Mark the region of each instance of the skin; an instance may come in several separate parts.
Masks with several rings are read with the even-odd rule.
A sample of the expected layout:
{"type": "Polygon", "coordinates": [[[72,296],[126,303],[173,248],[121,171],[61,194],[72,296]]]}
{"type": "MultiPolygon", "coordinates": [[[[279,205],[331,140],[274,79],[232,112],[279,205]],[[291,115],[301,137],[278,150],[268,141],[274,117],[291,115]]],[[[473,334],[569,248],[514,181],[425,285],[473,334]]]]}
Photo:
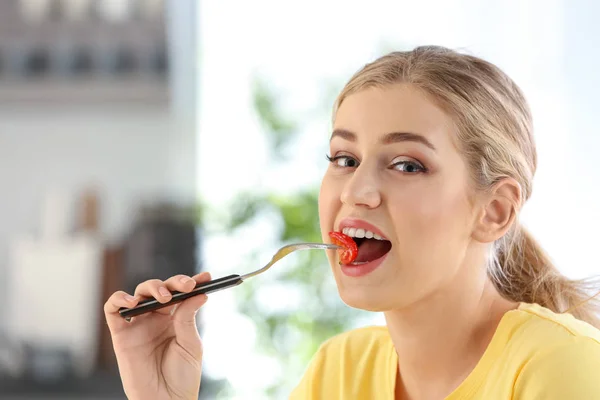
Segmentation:
{"type": "Polygon", "coordinates": [[[400,359],[396,387],[396,399],[438,399],[447,396],[465,379],[481,357],[503,315],[519,305],[502,298],[486,276],[485,267],[486,253],[491,243],[505,234],[514,221],[521,190],[516,181],[506,178],[485,194],[475,191],[466,165],[456,144],[453,121],[426,95],[411,85],[399,84],[383,88],[370,88],[348,96],[338,110],[330,143],[330,157],[334,158],[322,181],[319,202],[320,222],[324,240],[328,240],[326,232],[338,229],[341,220],[348,217],[362,219],[378,227],[392,243],[392,249],[379,267],[366,276],[348,277],[341,272],[335,252],[329,251],[328,256],[341,298],[350,306],[366,310],[383,312],[395,347],[400,359]],[[392,136],[391,132],[412,133],[392,136]],[[442,331],[445,340],[439,340],[442,331]]]}
{"type": "Polygon", "coordinates": [[[177,306],[169,307],[133,318],[131,322],[126,322],[118,313],[119,307],[133,307],[143,298],[155,298],[163,304],[171,299],[170,293],[160,294],[166,289],[189,293],[197,283],[211,280],[210,273],[203,273],[192,277],[178,274],[165,281],[157,280],[149,280],[138,285],[133,296],[121,291],[115,292],[106,302],[104,308],[106,318],[110,331],[124,390],[129,399],[198,399],[202,367],[202,344],[198,333],[195,317],[198,310],[207,300],[207,295],[199,295],[186,300],[177,306]]]}
{"type": "MultiPolygon", "coordinates": [[[[323,178],[319,200],[320,223],[324,242],[329,242],[328,232],[337,229],[341,220],[347,217],[360,218],[378,227],[392,243],[392,249],[383,263],[368,275],[355,278],[342,275],[335,250],[327,253],[341,299],[350,306],[366,310],[383,312],[399,359],[396,387],[396,399],[438,399],[446,396],[459,386],[480,359],[503,315],[519,305],[502,298],[485,275],[485,257],[490,244],[504,235],[513,223],[519,206],[520,186],[512,179],[506,178],[484,193],[475,191],[465,162],[455,142],[454,122],[422,92],[408,85],[400,84],[382,88],[370,88],[348,96],[338,110],[330,145],[330,157],[345,156],[332,163],[323,178]],[[410,133],[414,135],[389,135],[393,132],[410,133]],[[445,340],[439,340],[442,331],[445,340]]],[[[160,287],[189,293],[196,282],[210,281],[210,276],[205,273],[194,277],[175,276],[164,282],[153,280],[140,283],[132,300],[125,292],[115,292],[105,304],[105,314],[111,333],[124,389],[129,399],[196,399],[199,391],[202,360],[202,348],[194,317],[197,311],[206,301],[206,296],[193,297],[181,303],[171,316],[171,308],[137,317],[127,324],[118,314],[119,307],[133,307],[141,298],[153,297],[165,303],[171,297],[160,295],[160,287]]]]}

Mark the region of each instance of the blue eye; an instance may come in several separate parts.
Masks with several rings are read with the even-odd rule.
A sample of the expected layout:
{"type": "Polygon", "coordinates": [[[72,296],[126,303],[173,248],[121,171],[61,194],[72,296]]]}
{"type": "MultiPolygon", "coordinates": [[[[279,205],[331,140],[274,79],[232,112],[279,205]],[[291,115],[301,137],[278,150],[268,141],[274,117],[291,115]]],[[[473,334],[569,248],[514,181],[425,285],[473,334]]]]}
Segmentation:
{"type": "Polygon", "coordinates": [[[341,156],[337,156],[333,157],[327,156],[328,161],[331,163],[336,167],[345,168],[355,168],[359,166],[359,162],[355,159],[349,156],[339,155],[341,156]]]}
{"type": "Polygon", "coordinates": [[[403,160],[392,164],[391,168],[398,171],[408,173],[413,173],[427,172],[427,169],[421,164],[415,161],[403,160]]]}

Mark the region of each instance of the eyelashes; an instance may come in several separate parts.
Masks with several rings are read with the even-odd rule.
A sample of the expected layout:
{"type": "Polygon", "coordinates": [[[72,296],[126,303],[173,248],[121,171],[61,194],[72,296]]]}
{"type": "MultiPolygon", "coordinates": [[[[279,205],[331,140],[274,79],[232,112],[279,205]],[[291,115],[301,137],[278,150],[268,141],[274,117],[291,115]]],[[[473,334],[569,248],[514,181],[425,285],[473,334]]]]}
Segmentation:
{"type": "MultiPolygon", "coordinates": [[[[409,159],[403,159],[392,163],[388,168],[389,169],[408,174],[427,173],[428,169],[421,163],[415,160],[409,159]]],[[[340,155],[334,156],[326,155],[326,158],[331,165],[335,168],[356,168],[360,165],[359,161],[352,157],[347,155],[340,155]]]]}
{"type": "Polygon", "coordinates": [[[328,155],[326,155],[327,160],[334,166],[340,168],[355,168],[359,166],[359,162],[350,156],[340,155],[332,157],[328,155]],[[344,165],[344,162],[350,162],[348,163],[352,165],[344,165]]]}
{"type": "Polygon", "coordinates": [[[402,160],[392,164],[393,169],[403,172],[412,174],[419,173],[424,173],[428,172],[427,168],[420,163],[415,161],[407,160],[402,160]],[[403,169],[399,169],[400,166],[403,169]]]}

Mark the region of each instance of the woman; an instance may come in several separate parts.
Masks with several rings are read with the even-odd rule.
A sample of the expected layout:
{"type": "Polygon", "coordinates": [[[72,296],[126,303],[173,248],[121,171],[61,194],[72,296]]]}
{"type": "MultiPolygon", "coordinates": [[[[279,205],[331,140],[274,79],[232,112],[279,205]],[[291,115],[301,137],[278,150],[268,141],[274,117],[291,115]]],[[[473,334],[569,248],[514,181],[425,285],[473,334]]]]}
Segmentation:
{"type": "MultiPolygon", "coordinates": [[[[573,282],[561,275],[518,221],[518,212],[530,196],[537,161],[529,109],[519,87],[495,66],[478,58],[438,47],[421,47],[409,52],[393,52],[364,67],[350,80],[336,101],[329,167],[323,179],[319,201],[322,240],[329,241],[328,232],[334,230],[356,237],[360,247],[357,260],[351,265],[341,265],[334,250],[327,254],[341,297],[348,306],[385,313],[386,327],[369,327],[341,334],[323,344],[290,398],[301,399],[600,399],[600,337],[598,311],[581,282],[573,282]]],[[[167,309],[127,323],[118,316],[118,307],[133,307],[141,297],[153,297],[162,302],[170,300],[168,290],[190,291],[196,282],[210,280],[208,272],[194,277],[175,276],[164,282],[153,280],[139,284],[133,297],[118,291],[104,305],[124,387],[130,399],[169,398],[197,398],[200,382],[202,350],[194,318],[207,296],[188,299],[170,317],[167,309]]]]}

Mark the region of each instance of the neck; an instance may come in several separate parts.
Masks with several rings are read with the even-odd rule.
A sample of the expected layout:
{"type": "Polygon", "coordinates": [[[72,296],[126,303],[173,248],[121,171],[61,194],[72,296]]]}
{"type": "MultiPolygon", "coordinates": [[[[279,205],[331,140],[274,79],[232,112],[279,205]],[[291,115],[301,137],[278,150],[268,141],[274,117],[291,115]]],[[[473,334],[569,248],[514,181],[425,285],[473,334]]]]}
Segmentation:
{"type": "Polygon", "coordinates": [[[466,275],[470,277],[459,276],[456,280],[460,285],[451,283],[441,291],[407,308],[385,312],[386,321],[394,345],[399,357],[399,372],[396,387],[398,399],[444,398],[460,385],[473,369],[485,351],[503,315],[508,311],[517,307],[517,304],[502,298],[484,272],[478,276],[471,268],[466,275]]]}

